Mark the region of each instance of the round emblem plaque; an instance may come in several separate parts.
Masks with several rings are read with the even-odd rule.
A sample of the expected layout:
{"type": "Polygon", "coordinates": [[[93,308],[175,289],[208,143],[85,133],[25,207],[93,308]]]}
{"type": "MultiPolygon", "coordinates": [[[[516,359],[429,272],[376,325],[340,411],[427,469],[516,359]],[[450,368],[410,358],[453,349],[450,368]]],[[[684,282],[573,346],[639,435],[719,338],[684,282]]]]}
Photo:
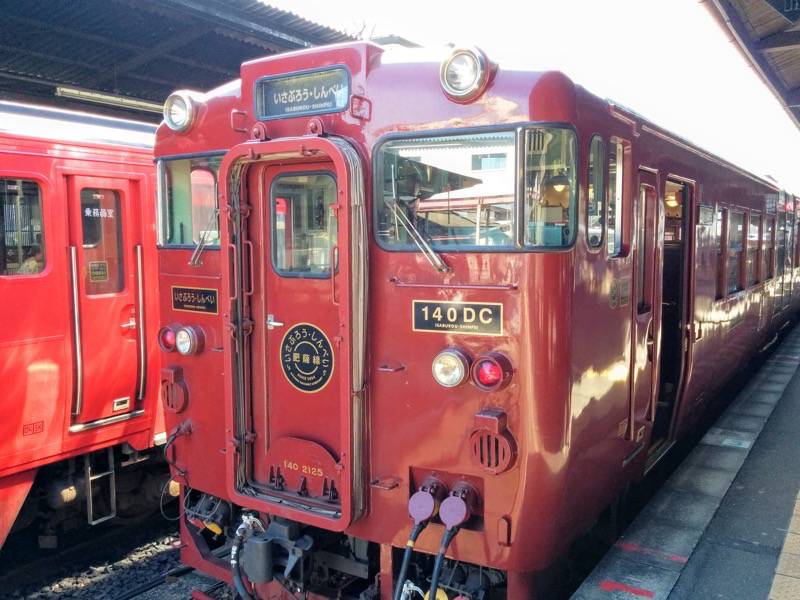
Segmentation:
{"type": "Polygon", "coordinates": [[[292,326],[284,335],[281,345],[281,363],[284,374],[291,385],[300,391],[306,393],[314,393],[323,389],[330,380],[334,366],[334,359],[331,343],[320,328],[308,323],[299,323],[292,326]]]}

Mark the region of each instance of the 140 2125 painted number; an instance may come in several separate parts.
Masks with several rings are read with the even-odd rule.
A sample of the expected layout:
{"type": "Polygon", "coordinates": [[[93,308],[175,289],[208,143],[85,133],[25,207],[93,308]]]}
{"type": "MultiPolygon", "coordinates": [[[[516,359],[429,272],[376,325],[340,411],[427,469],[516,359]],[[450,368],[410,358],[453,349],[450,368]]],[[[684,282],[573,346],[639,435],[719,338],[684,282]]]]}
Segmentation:
{"type": "Polygon", "coordinates": [[[284,469],[301,473],[304,475],[308,475],[316,477],[324,477],[324,471],[319,467],[302,464],[288,460],[284,460],[283,465],[284,469]]]}

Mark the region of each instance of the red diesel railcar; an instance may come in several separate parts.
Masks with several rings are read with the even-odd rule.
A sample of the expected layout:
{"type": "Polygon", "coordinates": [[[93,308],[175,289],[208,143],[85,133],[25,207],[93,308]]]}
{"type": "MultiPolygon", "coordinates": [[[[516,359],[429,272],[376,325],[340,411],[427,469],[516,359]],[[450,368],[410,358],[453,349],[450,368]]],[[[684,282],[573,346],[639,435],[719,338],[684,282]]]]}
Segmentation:
{"type": "Polygon", "coordinates": [[[235,584],[242,597],[377,598],[535,598],[537,574],[548,567],[629,482],[642,476],[692,426],[722,382],[776,335],[797,308],[796,200],[772,185],[665,131],[625,108],[599,99],[557,72],[504,71],[478,50],[456,49],[441,60],[357,42],[245,62],[240,79],[206,94],[176,92],[168,100],[156,143],[159,174],[162,383],[174,476],[183,484],[183,560],[235,584]]]}
{"type": "Polygon", "coordinates": [[[153,125],[22,104],[0,102],[0,295],[2,302],[0,334],[0,380],[2,384],[2,420],[0,424],[0,547],[12,527],[43,520],[42,543],[51,544],[60,524],[85,506],[91,524],[131,511],[149,497],[157,500],[168,473],[145,460],[156,443],[166,439],[158,395],[158,349],[153,342],[158,330],[157,270],[155,260],[155,170],[152,163],[153,125]]]}

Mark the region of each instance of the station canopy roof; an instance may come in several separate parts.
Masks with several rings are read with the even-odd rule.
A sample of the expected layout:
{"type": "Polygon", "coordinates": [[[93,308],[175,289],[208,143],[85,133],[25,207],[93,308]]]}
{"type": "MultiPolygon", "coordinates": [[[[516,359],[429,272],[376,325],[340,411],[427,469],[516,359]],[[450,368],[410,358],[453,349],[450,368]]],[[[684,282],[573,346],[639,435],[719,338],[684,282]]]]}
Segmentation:
{"type": "Polygon", "coordinates": [[[246,60],[275,53],[350,40],[345,34],[255,0],[26,0],[4,3],[0,25],[0,98],[46,104],[139,119],[158,121],[161,116],[155,112],[170,92],[181,88],[207,90],[239,76],[239,65],[246,60]],[[85,92],[144,101],[123,106],[86,101],[85,92]]]}
{"type": "Polygon", "coordinates": [[[728,31],[736,45],[780,101],[797,126],[800,128],[800,0],[705,0],[706,6],[724,29],[728,31]]]}

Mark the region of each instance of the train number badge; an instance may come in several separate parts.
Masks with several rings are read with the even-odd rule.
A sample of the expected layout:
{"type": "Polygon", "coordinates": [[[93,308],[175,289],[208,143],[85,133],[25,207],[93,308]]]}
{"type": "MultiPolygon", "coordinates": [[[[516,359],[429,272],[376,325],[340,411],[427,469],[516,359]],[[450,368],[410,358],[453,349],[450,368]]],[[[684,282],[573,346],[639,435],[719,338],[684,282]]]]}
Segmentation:
{"type": "Polygon", "coordinates": [[[412,327],[413,331],[499,336],[503,335],[503,305],[499,303],[479,303],[443,301],[412,300],[412,327]]]}
{"type": "Polygon", "coordinates": [[[281,364],[284,374],[291,385],[300,391],[306,393],[313,393],[321,391],[329,382],[334,368],[334,359],[332,347],[330,342],[320,328],[308,323],[299,323],[292,326],[284,335],[281,345],[281,364]]]}

